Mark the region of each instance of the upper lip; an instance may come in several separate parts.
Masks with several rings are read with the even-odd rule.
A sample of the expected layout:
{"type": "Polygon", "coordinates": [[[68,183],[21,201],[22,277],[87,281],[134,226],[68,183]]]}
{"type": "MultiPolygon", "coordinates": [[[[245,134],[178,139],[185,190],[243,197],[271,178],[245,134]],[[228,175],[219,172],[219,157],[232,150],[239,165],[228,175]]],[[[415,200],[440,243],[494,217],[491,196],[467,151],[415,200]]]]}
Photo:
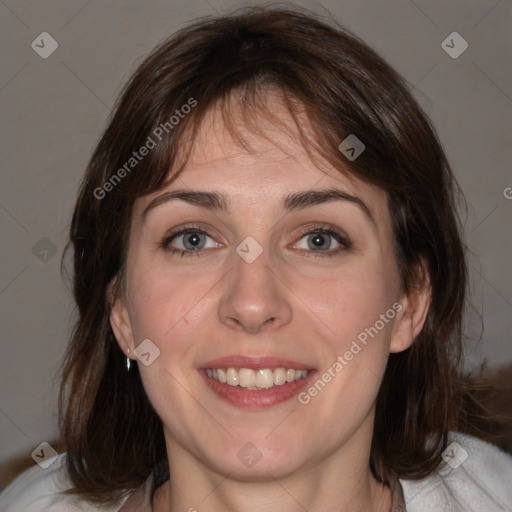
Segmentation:
{"type": "Polygon", "coordinates": [[[235,355],[231,355],[214,359],[206,362],[199,367],[199,369],[233,368],[242,368],[259,369],[283,367],[288,369],[307,370],[313,369],[311,365],[306,364],[286,358],[269,356],[257,356],[235,355]]]}

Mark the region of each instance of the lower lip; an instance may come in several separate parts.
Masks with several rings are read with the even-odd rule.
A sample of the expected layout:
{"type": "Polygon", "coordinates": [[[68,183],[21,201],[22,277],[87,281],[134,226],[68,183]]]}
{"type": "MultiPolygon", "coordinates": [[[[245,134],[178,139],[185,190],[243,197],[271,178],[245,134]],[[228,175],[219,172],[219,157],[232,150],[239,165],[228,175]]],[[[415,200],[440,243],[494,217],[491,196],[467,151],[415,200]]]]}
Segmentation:
{"type": "Polygon", "coordinates": [[[232,386],[226,383],[222,383],[212,378],[208,377],[205,370],[199,371],[209,388],[220,398],[237,407],[256,409],[261,409],[273,406],[283,402],[297,395],[302,388],[306,386],[316,373],[316,370],[311,370],[305,378],[267,389],[255,390],[250,390],[237,386],[232,386]]]}

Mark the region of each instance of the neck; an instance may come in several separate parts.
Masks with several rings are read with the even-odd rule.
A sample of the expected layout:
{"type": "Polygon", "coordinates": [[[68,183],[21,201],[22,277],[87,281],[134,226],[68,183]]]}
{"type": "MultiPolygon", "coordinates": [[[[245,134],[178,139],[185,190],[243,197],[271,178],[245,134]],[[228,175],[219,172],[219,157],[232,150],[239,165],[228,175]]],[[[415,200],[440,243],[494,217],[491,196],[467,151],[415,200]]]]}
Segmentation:
{"type": "Polygon", "coordinates": [[[353,450],[349,442],[337,452],[327,457],[321,457],[317,463],[306,463],[299,469],[287,475],[276,477],[269,472],[267,477],[249,481],[235,478],[232,472],[225,475],[203,464],[176,443],[168,449],[171,478],[156,491],[154,504],[154,512],[195,511],[200,512],[205,509],[215,511],[234,511],[269,512],[277,509],[281,512],[294,512],[305,510],[309,512],[322,512],[326,510],[360,512],[389,512],[391,505],[391,490],[376,481],[369,468],[369,448],[362,453],[358,442],[353,444],[360,450],[353,450]]]}

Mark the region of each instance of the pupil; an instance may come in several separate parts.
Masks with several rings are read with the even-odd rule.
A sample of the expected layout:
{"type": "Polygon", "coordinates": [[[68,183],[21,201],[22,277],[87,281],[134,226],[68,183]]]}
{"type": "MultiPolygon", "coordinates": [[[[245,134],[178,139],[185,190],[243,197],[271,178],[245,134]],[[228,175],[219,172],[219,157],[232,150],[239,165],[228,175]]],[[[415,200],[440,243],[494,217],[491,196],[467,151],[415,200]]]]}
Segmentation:
{"type": "Polygon", "coordinates": [[[316,234],[312,240],[312,243],[317,247],[321,247],[325,245],[325,237],[322,235],[321,234],[316,234]]]}
{"type": "Polygon", "coordinates": [[[190,234],[186,239],[187,243],[193,247],[191,248],[197,248],[197,245],[200,244],[200,236],[197,234],[190,234]]]}

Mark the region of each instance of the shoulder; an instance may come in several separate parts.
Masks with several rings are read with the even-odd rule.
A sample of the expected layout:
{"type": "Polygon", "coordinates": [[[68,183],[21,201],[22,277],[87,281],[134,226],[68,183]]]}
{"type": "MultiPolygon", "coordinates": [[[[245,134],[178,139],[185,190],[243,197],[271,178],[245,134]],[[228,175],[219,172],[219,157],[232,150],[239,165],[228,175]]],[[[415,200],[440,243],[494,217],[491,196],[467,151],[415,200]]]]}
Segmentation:
{"type": "Polygon", "coordinates": [[[36,465],[23,473],[0,493],[0,511],[5,512],[18,512],[22,510],[28,512],[93,512],[115,512],[119,510],[121,503],[114,507],[98,506],[76,496],[63,494],[63,492],[71,487],[67,472],[65,453],[60,455],[46,470],[36,465]]]}
{"type": "Polygon", "coordinates": [[[495,446],[477,438],[457,433],[451,433],[449,445],[443,456],[444,461],[434,473],[421,480],[401,480],[406,506],[408,512],[429,512],[433,510],[449,510],[455,512],[495,512],[512,510],[512,457],[495,446]]]}

